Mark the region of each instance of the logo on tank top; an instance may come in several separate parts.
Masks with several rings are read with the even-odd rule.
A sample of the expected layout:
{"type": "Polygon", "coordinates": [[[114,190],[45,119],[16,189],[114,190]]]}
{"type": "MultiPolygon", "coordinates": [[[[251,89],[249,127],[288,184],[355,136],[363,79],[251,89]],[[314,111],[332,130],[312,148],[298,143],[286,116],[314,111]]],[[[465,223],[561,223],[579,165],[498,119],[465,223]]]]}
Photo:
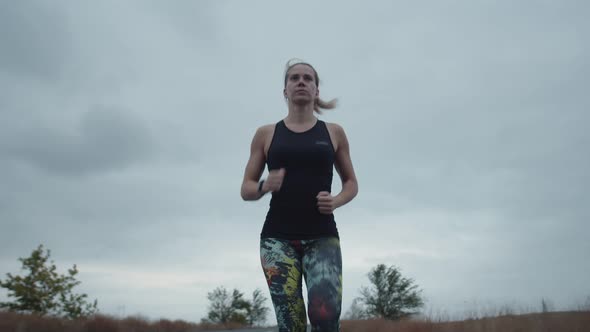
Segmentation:
{"type": "Polygon", "coordinates": [[[326,141],[316,141],[316,144],[319,145],[328,145],[330,144],[326,141]]]}

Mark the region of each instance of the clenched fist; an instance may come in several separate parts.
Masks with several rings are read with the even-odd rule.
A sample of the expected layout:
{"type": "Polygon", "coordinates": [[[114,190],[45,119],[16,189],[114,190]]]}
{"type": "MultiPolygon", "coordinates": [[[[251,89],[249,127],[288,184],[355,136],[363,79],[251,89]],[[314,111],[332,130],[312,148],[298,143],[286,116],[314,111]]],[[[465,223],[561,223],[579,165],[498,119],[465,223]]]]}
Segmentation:
{"type": "Polygon", "coordinates": [[[282,169],[268,171],[270,172],[267,178],[264,182],[262,187],[262,191],[265,192],[276,192],[280,190],[282,185],[283,180],[286,172],[284,168],[280,168],[282,169]]]}
{"type": "Polygon", "coordinates": [[[325,191],[320,191],[316,197],[318,202],[317,203],[318,208],[320,213],[325,214],[332,214],[335,208],[334,203],[334,198],[329,192],[325,191]]]}

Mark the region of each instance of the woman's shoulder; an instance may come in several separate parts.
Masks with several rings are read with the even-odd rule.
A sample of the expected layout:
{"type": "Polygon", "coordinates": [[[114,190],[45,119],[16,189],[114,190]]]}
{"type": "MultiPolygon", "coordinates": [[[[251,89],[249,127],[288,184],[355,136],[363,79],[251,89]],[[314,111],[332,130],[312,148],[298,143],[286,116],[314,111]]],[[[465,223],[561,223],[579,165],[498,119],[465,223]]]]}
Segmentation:
{"type": "Polygon", "coordinates": [[[276,124],[277,123],[271,123],[269,124],[264,124],[257,128],[257,133],[264,134],[266,134],[274,131],[276,124]]]}
{"type": "Polygon", "coordinates": [[[332,123],[326,122],[325,123],[329,131],[338,134],[344,133],[344,130],[342,126],[336,123],[332,123]]]}
{"type": "Polygon", "coordinates": [[[271,138],[274,134],[276,124],[272,123],[270,124],[265,124],[258,127],[254,135],[254,139],[256,140],[260,140],[263,142],[265,142],[271,138]]]}
{"type": "Polygon", "coordinates": [[[337,151],[342,144],[347,145],[347,139],[346,135],[342,126],[336,123],[327,123],[326,121],[326,127],[329,133],[333,143],[334,149],[337,151]]]}

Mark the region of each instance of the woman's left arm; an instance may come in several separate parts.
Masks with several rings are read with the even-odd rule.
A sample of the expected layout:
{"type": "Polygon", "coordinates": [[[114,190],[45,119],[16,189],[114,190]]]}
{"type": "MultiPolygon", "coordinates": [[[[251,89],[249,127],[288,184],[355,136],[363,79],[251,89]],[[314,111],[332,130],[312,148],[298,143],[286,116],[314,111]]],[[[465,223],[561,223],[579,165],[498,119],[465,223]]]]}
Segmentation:
{"type": "Polygon", "coordinates": [[[358,183],[352,163],[350,155],[349,143],[343,128],[337,124],[333,124],[334,133],[336,138],[337,148],[335,158],[335,167],[342,181],[342,189],[340,193],[334,197],[334,209],[344,205],[351,201],[358,193],[358,183]]]}

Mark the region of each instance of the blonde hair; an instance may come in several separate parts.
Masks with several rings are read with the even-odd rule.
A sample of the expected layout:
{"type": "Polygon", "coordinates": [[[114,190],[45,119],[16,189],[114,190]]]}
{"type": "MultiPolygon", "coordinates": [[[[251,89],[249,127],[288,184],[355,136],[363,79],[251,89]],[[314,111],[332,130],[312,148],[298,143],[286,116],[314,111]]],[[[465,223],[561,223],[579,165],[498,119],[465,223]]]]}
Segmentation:
{"type": "MultiPolygon", "coordinates": [[[[286,86],[288,79],[288,74],[291,69],[296,65],[305,65],[309,67],[313,70],[315,79],[316,86],[319,87],[320,82],[318,74],[314,67],[310,64],[299,59],[294,58],[290,60],[286,63],[284,77],[284,86],[286,86]]],[[[319,114],[322,114],[322,109],[334,109],[337,105],[337,100],[336,98],[329,101],[324,101],[318,96],[314,102],[314,111],[319,114]]]]}

